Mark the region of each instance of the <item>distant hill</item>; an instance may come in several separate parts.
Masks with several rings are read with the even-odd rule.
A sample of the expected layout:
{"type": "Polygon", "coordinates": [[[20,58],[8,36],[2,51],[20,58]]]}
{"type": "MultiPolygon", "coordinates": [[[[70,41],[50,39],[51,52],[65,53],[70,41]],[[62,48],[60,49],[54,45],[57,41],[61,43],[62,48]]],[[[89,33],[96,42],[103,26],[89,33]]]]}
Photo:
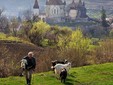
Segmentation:
{"type": "MultiPolygon", "coordinates": [[[[87,9],[101,9],[102,6],[104,6],[105,8],[110,10],[110,9],[113,9],[113,0],[81,0],[84,1],[86,4],[87,9]],[[109,8],[111,8],[109,9],[109,8]]],[[[72,2],[72,0],[67,0],[68,3],[72,2]]],[[[75,0],[75,1],[78,1],[78,0],[75,0]]]]}

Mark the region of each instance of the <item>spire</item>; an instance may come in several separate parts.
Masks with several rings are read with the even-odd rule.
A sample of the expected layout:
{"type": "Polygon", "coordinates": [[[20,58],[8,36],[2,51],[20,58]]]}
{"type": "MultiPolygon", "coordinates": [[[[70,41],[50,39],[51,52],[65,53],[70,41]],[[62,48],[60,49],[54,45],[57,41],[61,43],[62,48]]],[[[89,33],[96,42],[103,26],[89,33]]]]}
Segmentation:
{"type": "Polygon", "coordinates": [[[38,1],[36,0],[35,1],[33,8],[35,9],[39,9],[38,1]]]}
{"type": "Polygon", "coordinates": [[[79,0],[78,5],[80,7],[84,6],[83,5],[82,0],[79,0]]]}
{"type": "Polygon", "coordinates": [[[64,0],[64,5],[66,5],[66,1],[64,0]]]}
{"type": "Polygon", "coordinates": [[[79,3],[83,3],[81,2],[83,1],[79,0],[79,3]]]}
{"type": "Polygon", "coordinates": [[[83,6],[85,6],[85,2],[83,2],[83,6]]]}
{"type": "Polygon", "coordinates": [[[74,0],[71,2],[75,3],[75,0],[74,0]]]}

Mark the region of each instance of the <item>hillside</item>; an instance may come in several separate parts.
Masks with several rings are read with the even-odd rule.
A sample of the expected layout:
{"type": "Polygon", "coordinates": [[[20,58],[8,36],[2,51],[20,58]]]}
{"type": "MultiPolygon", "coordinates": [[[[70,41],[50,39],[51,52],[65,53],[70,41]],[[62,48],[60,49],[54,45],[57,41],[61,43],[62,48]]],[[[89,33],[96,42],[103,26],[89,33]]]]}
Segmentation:
{"type": "MultiPolygon", "coordinates": [[[[87,66],[83,67],[73,68],[70,70],[69,75],[65,84],[59,83],[61,82],[57,79],[56,79],[55,75],[51,72],[42,73],[33,75],[33,82],[32,82],[33,84],[31,85],[113,85],[113,63],[105,63],[107,64],[95,65],[87,66]]],[[[0,79],[0,85],[25,85],[24,81],[25,79],[21,77],[10,77],[6,78],[0,79]]]]}

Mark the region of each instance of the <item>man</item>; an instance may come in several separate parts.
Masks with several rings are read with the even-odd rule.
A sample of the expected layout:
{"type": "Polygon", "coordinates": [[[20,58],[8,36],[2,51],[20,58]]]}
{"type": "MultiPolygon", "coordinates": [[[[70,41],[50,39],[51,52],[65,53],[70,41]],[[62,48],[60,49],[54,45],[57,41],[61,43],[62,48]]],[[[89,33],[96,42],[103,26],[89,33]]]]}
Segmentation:
{"type": "Polygon", "coordinates": [[[25,59],[27,62],[27,64],[25,64],[25,74],[27,85],[31,85],[32,72],[35,70],[36,65],[36,61],[34,57],[32,56],[34,56],[33,52],[29,52],[27,56],[22,59],[25,59]]]}

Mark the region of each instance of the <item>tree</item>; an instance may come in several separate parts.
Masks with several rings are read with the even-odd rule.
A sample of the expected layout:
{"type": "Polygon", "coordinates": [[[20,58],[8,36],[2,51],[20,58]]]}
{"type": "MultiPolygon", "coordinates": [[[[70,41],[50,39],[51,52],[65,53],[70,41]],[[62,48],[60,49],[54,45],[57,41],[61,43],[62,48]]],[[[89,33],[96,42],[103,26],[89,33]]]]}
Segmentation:
{"type": "Polygon", "coordinates": [[[104,27],[108,27],[109,26],[106,20],[106,12],[104,8],[102,7],[101,15],[102,25],[104,27]]]}
{"type": "Polygon", "coordinates": [[[39,46],[42,46],[42,42],[48,42],[47,39],[44,38],[48,30],[49,31],[50,30],[50,26],[45,22],[41,21],[37,22],[36,21],[33,25],[33,26],[30,30],[29,34],[29,38],[31,42],[39,46]]]}
{"type": "Polygon", "coordinates": [[[4,9],[1,8],[0,11],[0,18],[2,14],[4,10],[4,9]]]}
{"type": "Polygon", "coordinates": [[[79,66],[87,64],[86,55],[90,49],[91,41],[89,38],[84,37],[82,31],[79,29],[75,30],[77,31],[72,31],[72,33],[66,36],[63,36],[59,37],[58,48],[59,46],[58,54],[59,52],[58,56],[63,57],[66,59],[68,59],[73,62],[74,65],[79,66]]]}
{"type": "Polygon", "coordinates": [[[15,17],[14,16],[11,20],[10,28],[13,34],[13,36],[17,36],[17,31],[18,29],[17,28],[19,27],[19,23],[17,18],[15,17]]]}
{"type": "Polygon", "coordinates": [[[32,21],[32,11],[28,9],[29,10],[25,10],[23,13],[23,15],[26,21],[32,21]]]}
{"type": "Polygon", "coordinates": [[[77,31],[72,31],[72,33],[68,34],[70,35],[64,36],[59,37],[59,41],[58,46],[62,47],[63,46],[65,48],[74,48],[78,49],[78,48],[87,50],[88,49],[91,42],[91,40],[87,38],[84,37],[82,31],[79,29],[75,30],[77,31]],[[65,41],[65,39],[66,39],[66,40],[65,41]]]}
{"type": "Polygon", "coordinates": [[[32,21],[23,21],[22,26],[23,34],[28,37],[29,36],[29,32],[32,28],[33,24],[32,21]]]}
{"type": "Polygon", "coordinates": [[[6,16],[1,16],[0,19],[0,32],[9,33],[9,21],[6,16]]]}
{"type": "Polygon", "coordinates": [[[8,33],[9,31],[9,21],[7,17],[2,15],[2,14],[4,11],[5,10],[1,8],[0,11],[0,32],[8,33]]]}

